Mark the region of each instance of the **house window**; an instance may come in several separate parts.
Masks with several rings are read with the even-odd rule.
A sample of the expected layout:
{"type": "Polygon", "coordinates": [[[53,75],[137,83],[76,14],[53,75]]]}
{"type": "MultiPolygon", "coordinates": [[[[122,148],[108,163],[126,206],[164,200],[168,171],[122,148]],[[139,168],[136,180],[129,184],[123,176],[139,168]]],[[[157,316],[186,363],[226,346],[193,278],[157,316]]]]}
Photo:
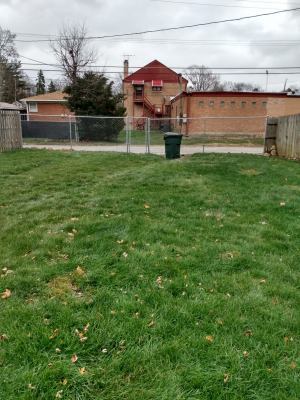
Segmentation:
{"type": "Polygon", "coordinates": [[[257,102],[256,104],[256,102],[252,102],[253,107],[256,107],[257,102]]]}
{"type": "Polygon", "coordinates": [[[266,101],[262,102],[263,109],[264,108],[268,107],[267,106],[267,102],[266,101]]]}
{"type": "Polygon", "coordinates": [[[241,107],[244,108],[246,107],[246,101],[242,101],[241,103],[241,107]]]}
{"type": "Polygon", "coordinates": [[[234,107],[235,107],[236,102],[235,101],[231,101],[231,106],[234,107]]]}
{"type": "Polygon", "coordinates": [[[38,112],[38,108],[37,103],[31,102],[29,104],[29,112],[38,112]]]}
{"type": "Polygon", "coordinates": [[[225,101],[221,101],[220,103],[220,107],[223,108],[225,107],[225,101]]]}
{"type": "Polygon", "coordinates": [[[209,104],[210,107],[214,107],[214,101],[210,101],[209,104]]]}
{"type": "Polygon", "coordinates": [[[153,92],[161,92],[162,91],[162,87],[160,86],[153,86],[152,89],[153,92]]]}
{"type": "Polygon", "coordinates": [[[199,101],[199,107],[203,108],[204,106],[204,101],[199,101]]]}

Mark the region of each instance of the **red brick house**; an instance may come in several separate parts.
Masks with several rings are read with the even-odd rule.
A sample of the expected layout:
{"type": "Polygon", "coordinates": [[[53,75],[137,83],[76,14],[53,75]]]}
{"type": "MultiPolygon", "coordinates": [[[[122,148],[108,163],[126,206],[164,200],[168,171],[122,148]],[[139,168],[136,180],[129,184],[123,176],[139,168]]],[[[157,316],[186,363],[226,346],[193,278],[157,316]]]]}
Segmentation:
{"type": "Polygon", "coordinates": [[[129,69],[129,65],[126,59],[124,65],[123,91],[125,98],[124,105],[127,111],[127,116],[136,117],[146,117],[161,118],[171,115],[171,99],[187,89],[188,81],[179,74],[169,68],[157,60],[151,62],[135,72],[131,74],[128,73],[129,69]]]}
{"type": "Polygon", "coordinates": [[[56,91],[56,92],[33,96],[21,100],[26,103],[27,113],[27,119],[34,121],[60,121],[62,117],[65,118],[69,115],[74,115],[70,111],[67,105],[66,94],[60,91],[56,91]]]}

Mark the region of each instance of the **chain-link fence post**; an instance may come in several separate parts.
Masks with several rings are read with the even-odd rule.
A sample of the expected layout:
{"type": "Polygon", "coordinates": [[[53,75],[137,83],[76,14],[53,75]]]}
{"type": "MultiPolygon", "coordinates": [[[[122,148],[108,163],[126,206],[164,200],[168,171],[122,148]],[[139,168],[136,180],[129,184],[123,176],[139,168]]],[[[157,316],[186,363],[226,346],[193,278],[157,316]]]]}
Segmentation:
{"type": "Polygon", "coordinates": [[[151,123],[151,119],[149,118],[147,118],[145,122],[145,138],[146,154],[150,154],[150,147],[151,123]]]}
{"type": "Polygon", "coordinates": [[[130,121],[130,117],[126,117],[126,147],[128,155],[130,153],[131,137],[131,132],[130,121]]]}
{"type": "Polygon", "coordinates": [[[72,124],[71,115],[69,115],[69,132],[70,142],[70,146],[71,150],[73,150],[73,146],[72,133],[72,124]]]}

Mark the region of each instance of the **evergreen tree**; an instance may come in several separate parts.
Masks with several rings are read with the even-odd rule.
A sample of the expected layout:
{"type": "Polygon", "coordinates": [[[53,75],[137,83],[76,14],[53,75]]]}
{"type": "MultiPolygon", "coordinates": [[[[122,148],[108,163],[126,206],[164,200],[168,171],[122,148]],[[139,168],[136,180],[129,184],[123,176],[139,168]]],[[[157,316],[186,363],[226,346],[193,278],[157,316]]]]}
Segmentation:
{"type": "Polygon", "coordinates": [[[48,86],[48,92],[51,93],[55,92],[57,89],[53,81],[51,80],[48,86]]]}
{"type": "Polygon", "coordinates": [[[42,70],[41,69],[38,73],[37,79],[36,90],[36,95],[43,94],[46,92],[45,87],[45,78],[42,70]]]}
{"type": "MultiPolygon", "coordinates": [[[[92,72],[85,72],[82,77],[78,77],[76,81],[64,90],[69,95],[68,100],[69,107],[76,115],[83,116],[109,116],[122,117],[125,113],[125,109],[122,104],[123,96],[120,94],[113,94],[113,82],[109,82],[105,75],[92,72]]],[[[78,118],[79,126],[79,134],[81,140],[104,140],[113,141],[117,139],[119,133],[124,127],[124,118],[108,119],[100,119],[78,118]]]]}

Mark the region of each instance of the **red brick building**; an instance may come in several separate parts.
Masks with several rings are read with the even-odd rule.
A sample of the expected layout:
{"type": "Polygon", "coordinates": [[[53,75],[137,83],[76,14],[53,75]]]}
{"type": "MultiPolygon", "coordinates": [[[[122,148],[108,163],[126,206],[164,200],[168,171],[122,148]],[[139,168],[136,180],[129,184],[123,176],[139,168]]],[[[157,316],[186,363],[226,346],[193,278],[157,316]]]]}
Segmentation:
{"type": "Polygon", "coordinates": [[[27,119],[34,121],[59,121],[69,115],[74,115],[70,111],[67,106],[66,94],[60,91],[34,96],[27,98],[21,100],[26,103],[27,111],[27,119]]]}
{"type": "Polygon", "coordinates": [[[239,133],[259,136],[263,135],[265,131],[266,119],[269,116],[273,117],[300,114],[300,96],[291,95],[284,93],[239,92],[184,92],[171,100],[171,116],[174,122],[173,127],[186,135],[209,133],[221,134],[226,132],[239,133]]]}
{"type": "Polygon", "coordinates": [[[127,116],[138,117],[148,117],[159,118],[171,115],[171,102],[172,98],[186,90],[188,82],[187,80],[157,60],[151,62],[142,68],[131,74],[128,73],[129,68],[128,61],[125,59],[124,66],[123,92],[125,96],[125,100],[124,105],[127,111],[127,116]]]}

